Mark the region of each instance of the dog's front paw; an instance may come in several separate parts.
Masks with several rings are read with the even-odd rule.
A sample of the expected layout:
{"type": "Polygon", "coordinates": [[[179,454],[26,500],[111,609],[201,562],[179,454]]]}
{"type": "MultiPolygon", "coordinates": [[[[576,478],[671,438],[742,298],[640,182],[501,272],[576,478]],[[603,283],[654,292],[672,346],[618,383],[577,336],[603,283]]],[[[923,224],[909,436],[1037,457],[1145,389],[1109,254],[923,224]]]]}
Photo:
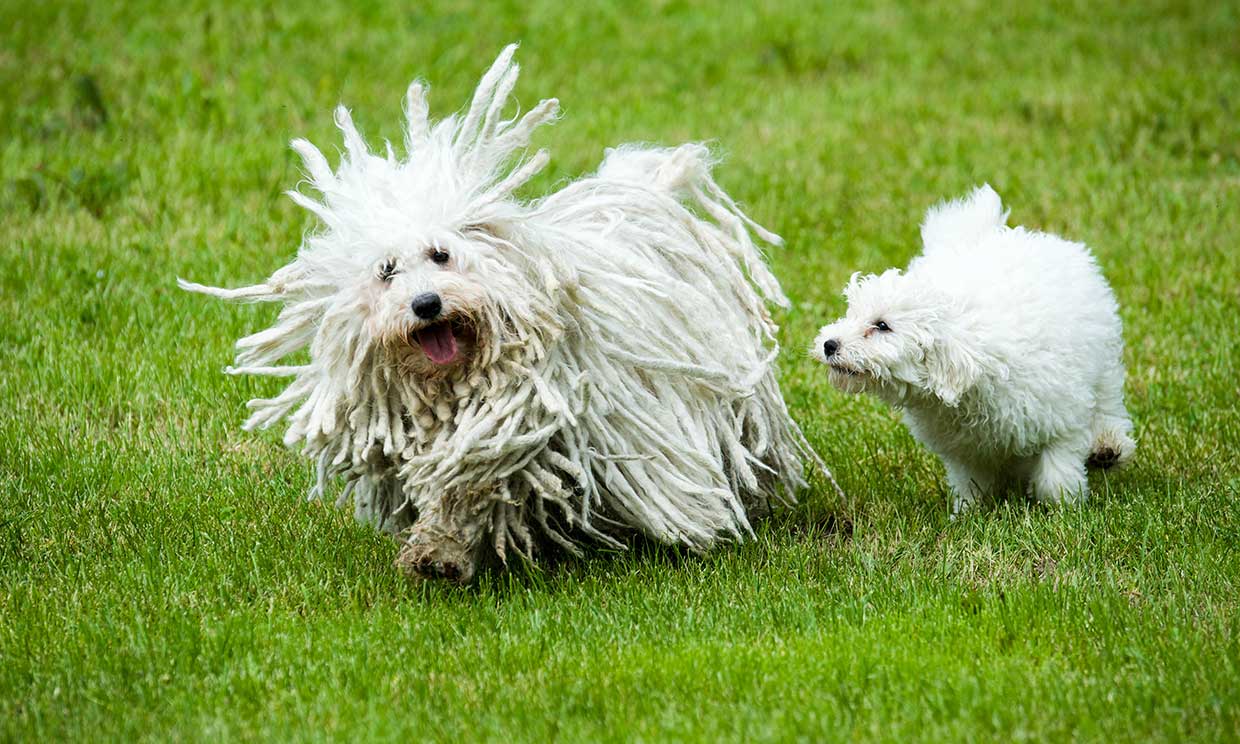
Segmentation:
{"type": "Polygon", "coordinates": [[[949,517],[950,521],[955,521],[974,508],[976,503],[976,499],[972,494],[966,495],[955,494],[953,499],[949,517]]]}
{"type": "Polygon", "coordinates": [[[396,566],[408,575],[426,579],[444,579],[459,584],[467,584],[472,581],[476,568],[474,560],[463,552],[455,549],[451,546],[428,544],[411,540],[404,544],[396,560],[396,566]]]}

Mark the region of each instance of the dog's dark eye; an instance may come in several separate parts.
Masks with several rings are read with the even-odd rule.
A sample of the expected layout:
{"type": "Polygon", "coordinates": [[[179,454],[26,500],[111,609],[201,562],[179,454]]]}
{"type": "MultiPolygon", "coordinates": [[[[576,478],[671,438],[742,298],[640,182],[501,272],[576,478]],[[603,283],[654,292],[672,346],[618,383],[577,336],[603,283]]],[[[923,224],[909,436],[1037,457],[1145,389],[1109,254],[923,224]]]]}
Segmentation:
{"type": "Polygon", "coordinates": [[[380,263],[378,270],[378,276],[381,281],[387,282],[398,272],[396,259],[386,259],[380,263]]]}
{"type": "Polygon", "coordinates": [[[875,329],[881,332],[890,332],[891,330],[890,326],[886,322],[882,320],[877,320],[874,324],[875,329]]]}
{"type": "Polygon", "coordinates": [[[436,246],[430,250],[428,255],[433,262],[441,265],[445,264],[449,261],[450,257],[449,253],[441,247],[436,246]]]}

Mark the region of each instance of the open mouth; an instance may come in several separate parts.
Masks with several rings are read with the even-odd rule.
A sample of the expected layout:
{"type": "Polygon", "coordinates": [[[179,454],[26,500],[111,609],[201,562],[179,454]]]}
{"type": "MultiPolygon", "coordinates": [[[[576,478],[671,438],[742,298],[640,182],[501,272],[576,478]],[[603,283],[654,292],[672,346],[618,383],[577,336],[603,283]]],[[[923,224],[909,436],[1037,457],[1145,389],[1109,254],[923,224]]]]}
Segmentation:
{"type": "Polygon", "coordinates": [[[454,363],[460,357],[461,342],[468,337],[470,330],[466,324],[456,319],[447,319],[430,324],[411,332],[409,340],[411,345],[418,346],[434,364],[443,366],[454,363]]]}

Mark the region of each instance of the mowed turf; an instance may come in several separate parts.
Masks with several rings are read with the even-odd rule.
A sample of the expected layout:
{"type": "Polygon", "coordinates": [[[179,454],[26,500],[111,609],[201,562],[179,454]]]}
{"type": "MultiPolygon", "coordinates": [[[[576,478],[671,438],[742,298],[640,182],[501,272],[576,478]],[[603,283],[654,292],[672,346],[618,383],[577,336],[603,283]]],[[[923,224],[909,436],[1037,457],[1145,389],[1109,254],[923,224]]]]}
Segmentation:
{"type": "Polygon", "coordinates": [[[10,740],[839,740],[1234,740],[1240,737],[1240,467],[1237,463],[1240,317],[1240,9],[1235,2],[919,3],[817,8],[777,1],[749,10],[693,2],[462,4],[317,1],[280,9],[252,3],[4,2],[0,13],[0,738],[10,740]],[[554,151],[552,167],[524,191],[532,197],[596,166],[606,145],[710,139],[726,158],[716,176],[755,218],[787,238],[769,259],[796,306],[782,315],[782,381],[790,407],[849,495],[843,503],[821,483],[759,529],[756,540],[699,557],[646,546],[482,579],[468,590],[408,581],[393,570],[394,545],[326,504],[304,502],[312,471],[272,433],[240,433],[245,400],[277,391],[280,381],[226,378],[233,340],[271,320],[275,308],[228,305],[175,290],[175,276],[226,286],[252,283],[289,260],[312,221],[281,194],[301,179],[287,140],[304,135],[334,154],[333,105],[346,101],[370,140],[400,139],[399,99],[413,76],[429,79],[437,116],[460,108],[494,55],[509,41],[521,40],[520,106],[557,95],[565,117],[536,138],[554,151]],[[942,469],[880,404],[835,393],[803,351],[818,327],[844,310],[839,291],[851,273],[903,265],[918,249],[918,224],[925,207],[987,180],[1001,192],[1018,223],[1087,241],[1121,299],[1139,457],[1128,471],[1090,476],[1095,495],[1085,507],[1046,511],[1014,497],[951,523],[942,469]]]}

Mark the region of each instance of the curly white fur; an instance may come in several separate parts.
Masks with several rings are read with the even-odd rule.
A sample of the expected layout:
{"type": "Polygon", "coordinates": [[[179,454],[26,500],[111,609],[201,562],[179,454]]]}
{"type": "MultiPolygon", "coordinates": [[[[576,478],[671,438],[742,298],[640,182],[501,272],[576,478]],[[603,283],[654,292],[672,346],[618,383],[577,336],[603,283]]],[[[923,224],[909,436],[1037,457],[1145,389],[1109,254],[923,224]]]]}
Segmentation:
{"type": "Polygon", "coordinates": [[[829,366],[831,382],[846,392],[871,392],[901,409],[913,434],[943,460],[955,495],[954,514],[1009,480],[1026,481],[1037,499],[1047,504],[1087,497],[1086,459],[1104,466],[1128,461],[1134,450],[1131,421],[1123,403],[1122,329],[1115,297],[1085,246],[1051,235],[1005,226],[1007,215],[996,192],[985,185],[966,198],[930,209],[922,226],[924,250],[904,272],[894,268],[879,275],[854,276],[844,291],[849,304],[846,317],[820,330],[810,353],[829,366]]]}
{"type": "Polygon", "coordinates": [[[545,150],[521,160],[533,129],[557,116],[557,101],[546,99],[520,118],[501,116],[518,74],[513,45],[505,49],[481,81],[467,112],[431,124],[422,83],[412,85],[406,98],[405,157],[371,153],[343,106],[335,114],[347,148],[337,170],[306,140],[293,141],[321,201],[293,191],[289,196],[318,216],[324,228],[306,239],[296,259],[259,285],[229,291],[183,282],[181,287],[227,299],[282,302],[285,307],[273,327],[240,340],[233,374],[290,375],[293,381],[275,398],[251,401],[247,430],[288,419],[285,443],[301,447],[318,465],[313,497],[322,495],[336,476],[344,480],[340,504],[353,497],[358,516],[407,539],[401,562],[417,572],[468,582],[487,543],[504,561],[512,549],[528,559],[538,533],[576,553],[581,537],[612,545],[627,530],[697,550],[751,533],[749,508],[791,498],[803,484],[802,457],[816,459],[785,407],[775,378],[776,328],[763,302],[787,303],[750,235],[780,240],[748,219],[711,178],[709,152],[696,143],[669,150],[631,146],[609,151],[599,171],[534,203],[513,196],[549,159],[545,150]],[[279,360],[308,347],[306,363],[276,367],[279,360]]]}

